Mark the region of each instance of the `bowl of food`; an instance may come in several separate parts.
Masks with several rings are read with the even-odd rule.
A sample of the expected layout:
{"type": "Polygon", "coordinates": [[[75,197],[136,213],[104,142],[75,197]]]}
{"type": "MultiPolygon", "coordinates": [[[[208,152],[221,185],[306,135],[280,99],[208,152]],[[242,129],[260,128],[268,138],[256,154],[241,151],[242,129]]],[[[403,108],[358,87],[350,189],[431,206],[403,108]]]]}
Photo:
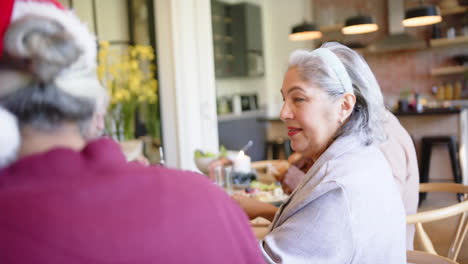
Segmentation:
{"type": "Polygon", "coordinates": [[[205,152],[200,150],[196,150],[195,153],[194,157],[194,161],[197,167],[202,173],[207,174],[209,173],[208,167],[209,169],[209,164],[218,158],[219,155],[211,152],[205,152]]]}

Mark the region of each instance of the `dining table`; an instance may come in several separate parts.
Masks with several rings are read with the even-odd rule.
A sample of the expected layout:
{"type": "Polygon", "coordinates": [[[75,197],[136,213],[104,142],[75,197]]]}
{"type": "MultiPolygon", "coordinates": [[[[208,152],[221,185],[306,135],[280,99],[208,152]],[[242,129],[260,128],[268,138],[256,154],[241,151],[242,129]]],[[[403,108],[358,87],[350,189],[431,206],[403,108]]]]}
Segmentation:
{"type": "Polygon", "coordinates": [[[261,217],[258,217],[250,221],[251,226],[256,238],[259,240],[263,239],[266,235],[268,232],[269,226],[271,223],[270,221],[266,219],[261,217]]]}

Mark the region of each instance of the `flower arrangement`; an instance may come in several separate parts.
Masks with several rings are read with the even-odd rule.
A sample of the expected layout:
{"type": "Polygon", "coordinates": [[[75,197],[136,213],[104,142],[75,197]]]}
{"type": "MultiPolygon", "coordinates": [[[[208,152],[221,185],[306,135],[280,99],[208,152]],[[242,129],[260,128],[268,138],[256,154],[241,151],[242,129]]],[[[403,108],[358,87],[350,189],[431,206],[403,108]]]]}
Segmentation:
{"type": "MultiPolygon", "coordinates": [[[[107,87],[110,98],[108,116],[106,124],[106,128],[110,134],[119,140],[127,140],[135,138],[135,119],[137,110],[147,115],[144,119],[151,120],[159,120],[159,115],[148,109],[143,109],[143,107],[157,108],[157,95],[158,83],[154,75],[155,71],[155,57],[153,47],[141,45],[129,46],[123,53],[116,49],[109,49],[109,42],[101,42],[98,57],[98,65],[97,74],[102,83],[107,87]]],[[[159,131],[159,126],[155,130],[159,131]]]]}

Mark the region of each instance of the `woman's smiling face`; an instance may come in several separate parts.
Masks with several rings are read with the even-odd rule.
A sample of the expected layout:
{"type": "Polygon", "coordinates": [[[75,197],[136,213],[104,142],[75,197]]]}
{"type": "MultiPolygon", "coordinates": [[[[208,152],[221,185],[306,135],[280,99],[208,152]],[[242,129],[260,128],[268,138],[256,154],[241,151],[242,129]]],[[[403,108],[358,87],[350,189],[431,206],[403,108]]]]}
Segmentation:
{"type": "Polygon", "coordinates": [[[285,75],[281,91],[284,103],[280,113],[280,119],[284,122],[288,129],[288,135],[291,140],[291,145],[293,150],[311,156],[315,160],[322,154],[331,143],[342,121],[340,111],[342,100],[338,99],[334,100],[328,96],[326,92],[312,84],[301,79],[300,75],[296,68],[290,68],[285,75]]]}

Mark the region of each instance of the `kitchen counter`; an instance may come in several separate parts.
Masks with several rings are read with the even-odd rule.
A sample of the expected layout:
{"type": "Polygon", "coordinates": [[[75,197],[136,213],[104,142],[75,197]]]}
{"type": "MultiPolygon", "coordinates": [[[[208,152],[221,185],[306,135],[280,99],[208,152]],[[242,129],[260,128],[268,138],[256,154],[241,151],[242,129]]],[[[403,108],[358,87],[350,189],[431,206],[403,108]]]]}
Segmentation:
{"type": "Polygon", "coordinates": [[[240,114],[230,114],[218,116],[218,126],[219,144],[222,145],[228,149],[234,150],[239,149],[246,144],[249,140],[253,140],[253,145],[247,153],[251,157],[252,161],[263,160],[265,159],[265,144],[266,124],[263,122],[259,122],[258,119],[265,116],[265,112],[260,110],[256,111],[247,111],[240,114]]]}
{"type": "MultiPolygon", "coordinates": [[[[437,108],[427,109],[422,112],[396,112],[394,113],[402,124],[411,135],[415,143],[418,156],[421,155],[421,141],[422,137],[431,136],[456,136],[459,149],[459,159],[461,168],[463,184],[468,184],[468,111],[467,106],[459,106],[457,107],[437,108]]],[[[451,166],[448,153],[445,146],[434,146],[431,158],[431,164],[429,180],[453,181],[451,166]]]]}
{"type": "Polygon", "coordinates": [[[266,114],[267,113],[263,110],[255,110],[253,111],[245,111],[238,114],[231,113],[227,114],[218,115],[218,122],[232,121],[237,120],[255,118],[259,119],[263,118],[266,114]]]}
{"type": "MultiPolygon", "coordinates": [[[[428,136],[451,135],[456,136],[459,146],[459,157],[464,185],[468,183],[468,109],[467,105],[461,105],[457,106],[436,108],[428,108],[421,112],[412,111],[402,112],[393,112],[415,141],[416,149],[420,156],[421,137],[428,136]]],[[[430,172],[430,179],[436,180],[447,180],[452,181],[450,160],[446,148],[440,146],[436,146],[433,153],[430,172]]],[[[287,138],[287,130],[283,122],[277,117],[260,117],[256,120],[267,123],[267,139],[287,138]]]]}
{"type": "Polygon", "coordinates": [[[444,108],[434,108],[424,109],[424,110],[420,112],[412,111],[397,111],[392,113],[397,116],[411,116],[416,115],[420,116],[425,115],[435,115],[454,114],[459,114],[462,110],[461,108],[455,107],[446,107],[444,108]]]}

